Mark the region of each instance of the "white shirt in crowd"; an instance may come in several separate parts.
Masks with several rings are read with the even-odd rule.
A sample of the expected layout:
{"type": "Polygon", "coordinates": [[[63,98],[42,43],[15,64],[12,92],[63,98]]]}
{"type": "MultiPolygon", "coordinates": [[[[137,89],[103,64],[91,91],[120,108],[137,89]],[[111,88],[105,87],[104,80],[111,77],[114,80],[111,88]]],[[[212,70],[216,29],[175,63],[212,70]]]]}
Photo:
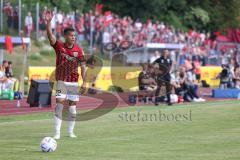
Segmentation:
{"type": "Polygon", "coordinates": [[[142,28],[142,23],[141,22],[137,22],[136,21],[135,26],[139,32],[142,28]]]}
{"type": "Polygon", "coordinates": [[[60,24],[64,23],[63,22],[63,15],[60,13],[59,12],[56,16],[57,22],[60,24]]]}
{"type": "MultiPolygon", "coordinates": [[[[4,78],[5,74],[3,71],[0,71],[0,79],[3,78],[4,78]]],[[[3,84],[4,83],[0,82],[0,90],[1,90],[5,89],[3,88],[3,84]]]]}
{"type": "Polygon", "coordinates": [[[159,58],[160,58],[160,55],[156,55],[154,54],[150,59],[150,63],[152,63],[159,58]]]}
{"type": "Polygon", "coordinates": [[[110,33],[106,31],[103,33],[103,38],[102,42],[105,44],[110,42],[110,33]]]}
{"type": "Polygon", "coordinates": [[[176,55],[175,51],[170,51],[170,59],[174,62],[178,61],[176,59],[176,55]]]}
{"type": "Polygon", "coordinates": [[[191,71],[187,71],[187,79],[189,82],[193,82],[197,80],[196,79],[195,73],[194,75],[191,71]]]}
{"type": "Polygon", "coordinates": [[[52,29],[55,29],[56,27],[57,17],[56,19],[56,14],[54,14],[52,19],[51,24],[52,29]]]}
{"type": "Polygon", "coordinates": [[[4,78],[5,77],[5,73],[2,71],[0,71],[0,78],[4,78]]]}
{"type": "Polygon", "coordinates": [[[222,61],[221,61],[223,65],[228,65],[229,63],[229,59],[227,54],[224,54],[222,57],[222,61]]]}
{"type": "Polygon", "coordinates": [[[172,73],[170,74],[171,78],[171,83],[174,83],[179,82],[179,78],[177,77],[175,73],[172,73]]]}
{"type": "Polygon", "coordinates": [[[25,19],[25,26],[31,29],[32,27],[33,21],[32,16],[26,16],[25,19]]]}
{"type": "Polygon", "coordinates": [[[162,22],[159,27],[162,31],[163,30],[165,29],[165,26],[162,22]]]}
{"type": "MultiPolygon", "coordinates": [[[[0,84],[0,90],[12,89],[15,81],[15,79],[11,80],[12,79],[8,79],[8,80],[2,83],[1,81],[0,84]]],[[[5,72],[1,71],[0,72],[0,78],[4,78],[5,76],[5,72]]]]}

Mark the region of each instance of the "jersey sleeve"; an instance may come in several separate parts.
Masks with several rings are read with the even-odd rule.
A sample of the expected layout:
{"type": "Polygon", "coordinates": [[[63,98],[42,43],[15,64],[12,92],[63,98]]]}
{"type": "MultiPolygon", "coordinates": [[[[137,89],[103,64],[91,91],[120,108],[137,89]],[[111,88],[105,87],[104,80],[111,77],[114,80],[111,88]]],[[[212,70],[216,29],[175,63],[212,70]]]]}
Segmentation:
{"type": "Polygon", "coordinates": [[[63,44],[61,41],[57,40],[55,41],[57,42],[53,45],[50,44],[54,49],[57,55],[59,52],[60,51],[62,50],[60,49],[64,49],[63,44]]]}
{"type": "Polygon", "coordinates": [[[81,62],[85,62],[86,61],[85,56],[83,49],[79,47],[79,53],[81,54],[78,54],[78,60],[81,62]]]}

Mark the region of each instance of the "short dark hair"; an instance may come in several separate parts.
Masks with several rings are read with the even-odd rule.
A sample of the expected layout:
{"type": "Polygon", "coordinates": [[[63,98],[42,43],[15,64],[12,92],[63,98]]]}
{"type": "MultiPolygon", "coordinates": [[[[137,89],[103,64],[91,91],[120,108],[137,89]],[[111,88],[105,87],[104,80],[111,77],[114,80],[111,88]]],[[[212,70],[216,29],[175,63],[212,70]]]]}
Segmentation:
{"type": "Polygon", "coordinates": [[[8,61],[8,64],[11,65],[12,63],[12,61],[8,61]]]}
{"type": "Polygon", "coordinates": [[[67,28],[65,28],[64,31],[64,35],[66,35],[70,32],[75,32],[75,30],[73,28],[69,27],[67,28]]]}

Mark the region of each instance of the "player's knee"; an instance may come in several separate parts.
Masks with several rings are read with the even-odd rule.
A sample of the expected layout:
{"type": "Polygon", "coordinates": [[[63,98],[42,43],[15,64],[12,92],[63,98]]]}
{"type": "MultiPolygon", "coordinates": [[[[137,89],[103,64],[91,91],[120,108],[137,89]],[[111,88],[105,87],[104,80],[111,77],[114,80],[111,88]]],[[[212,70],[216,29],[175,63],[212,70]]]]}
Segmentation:
{"type": "Polygon", "coordinates": [[[58,103],[57,104],[55,110],[55,116],[59,118],[63,117],[62,116],[62,111],[64,106],[62,105],[64,104],[58,103]]]}
{"type": "Polygon", "coordinates": [[[72,118],[76,118],[77,111],[76,110],[76,106],[69,106],[69,111],[70,115],[72,118]]]}

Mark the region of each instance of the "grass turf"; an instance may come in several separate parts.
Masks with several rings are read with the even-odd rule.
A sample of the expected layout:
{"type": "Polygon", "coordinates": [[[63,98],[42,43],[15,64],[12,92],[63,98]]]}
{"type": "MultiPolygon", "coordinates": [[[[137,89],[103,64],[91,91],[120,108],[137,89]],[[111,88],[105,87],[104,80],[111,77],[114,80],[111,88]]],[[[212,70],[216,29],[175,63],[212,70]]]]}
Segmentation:
{"type": "Polygon", "coordinates": [[[66,131],[67,125],[64,121],[62,128],[62,138],[58,141],[58,147],[56,151],[52,153],[42,153],[39,149],[39,144],[42,138],[46,136],[51,136],[54,134],[52,120],[52,113],[44,113],[27,115],[0,117],[0,160],[17,160],[21,159],[28,160],[79,160],[77,159],[91,160],[95,159],[100,160],[129,160],[140,160],[144,159],[149,160],[153,159],[170,160],[240,160],[240,128],[239,124],[240,120],[240,105],[239,101],[223,101],[221,102],[213,102],[192,104],[186,105],[186,104],[169,107],[165,106],[139,107],[119,108],[101,117],[89,121],[77,122],[75,132],[79,138],[71,139],[66,136],[66,131]],[[168,115],[168,120],[164,118],[163,114],[168,115]],[[159,120],[159,112],[163,116],[159,120]],[[171,118],[174,114],[175,119],[171,118]]]}

